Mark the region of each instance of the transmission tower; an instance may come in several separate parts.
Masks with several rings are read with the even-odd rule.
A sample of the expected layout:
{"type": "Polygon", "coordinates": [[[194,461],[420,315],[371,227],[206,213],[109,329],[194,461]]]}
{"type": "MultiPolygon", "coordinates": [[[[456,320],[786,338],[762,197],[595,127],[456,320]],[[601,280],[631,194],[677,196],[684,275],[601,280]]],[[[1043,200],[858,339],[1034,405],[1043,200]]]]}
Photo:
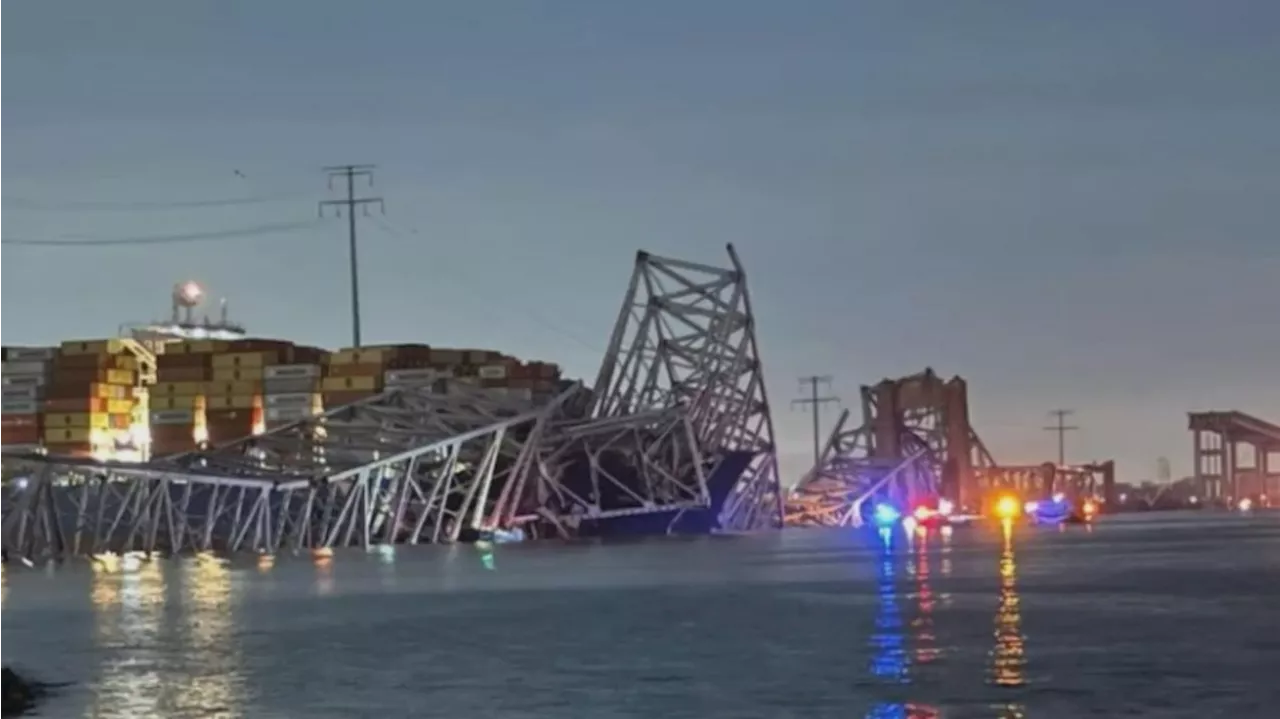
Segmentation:
{"type": "Polygon", "coordinates": [[[327,207],[334,208],[337,216],[341,217],[344,207],[348,218],[349,252],[353,347],[361,347],[361,325],[359,291],[356,208],[359,207],[367,217],[369,204],[377,204],[380,211],[385,211],[382,198],[378,197],[356,197],[355,190],[356,178],[364,178],[372,186],[374,165],[343,165],[323,168],[329,177],[329,189],[334,190],[334,181],[341,178],[345,182],[346,198],[319,202],[319,215],[323,218],[327,207]]]}
{"type": "Polygon", "coordinates": [[[1058,451],[1058,466],[1062,467],[1066,465],[1065,456],[1066,434],[1071,431],[1077,431],[1079,427],[1066,424],[1067,418],[1074,414],[1074,410],[1068,409],[1057,409],[1049,411],[1049,415],[1056,418],[1056,424],[1042,428],[1046,431],[1057,433],[1058,451]]]}
{"type": "Polygon", "coordinates": [[[809,390],[808,396],[793,400],[793,406],[802,406],[807,405],[811,408],[813,427],[813,444],[814,466],[817,467],[821,460],[820,414],[822,405],[840,402],[839,398],[834,396],[822,396],[820,392],[820,385],[830,385],[832,378],[828,376],[816,376],[800,377],[801,391],[809,390]]]}

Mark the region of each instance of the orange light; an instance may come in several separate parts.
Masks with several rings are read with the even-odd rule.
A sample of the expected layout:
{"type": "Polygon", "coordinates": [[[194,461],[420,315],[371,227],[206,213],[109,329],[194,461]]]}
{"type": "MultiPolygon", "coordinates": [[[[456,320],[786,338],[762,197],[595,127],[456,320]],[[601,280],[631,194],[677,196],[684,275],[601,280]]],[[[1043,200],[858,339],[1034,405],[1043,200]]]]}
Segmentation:
{"type": "Polygon", "coordinates": [[[1021,508],[1018,501],[1015,497],[1008,495],[1004,495],[998,499],[995,505],[995,514],[1002,519],[1011,519],[1018,515],[1021,508]]]}
{"type": "Polygon", "coordinates": [[[933,511],[929,508],[924,506],[919,506],[913,511],[913,515],[917,521],[924,521],[928,519],[933,515],[933,511]]]}
{"type": "Polygon", "coordinates": [[[1084,503],[1082,508],[1083,512],[1086,516],[1091,516],[1097,513],[1097,507],[1095,502],[1091,500],[1084,501],[1084,503]]]}

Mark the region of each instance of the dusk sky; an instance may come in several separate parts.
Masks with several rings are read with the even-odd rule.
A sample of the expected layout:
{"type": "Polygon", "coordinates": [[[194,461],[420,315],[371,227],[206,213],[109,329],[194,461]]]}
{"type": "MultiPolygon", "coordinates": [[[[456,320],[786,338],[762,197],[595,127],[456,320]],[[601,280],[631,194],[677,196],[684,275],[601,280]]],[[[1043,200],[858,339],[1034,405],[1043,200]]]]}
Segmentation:
{"type": "Polygon", "coordinates": [[[3,17],[3,240],[122,239],[300,225],[291,231],[157,246],[3,248],[3,342],[29,344],[114,334],[120,324],[165,316],[171,284],[189,277],[204,281],[254,333],[334,347],[350,340],[344,221],[316,221],[316,201],[329,198],[322,165],[374,162],[387,216],[362,225],[365,340],[492,348],[562,363],[572,375],[593,379],[637,250],[723,264],[725,242],[735,242],[747,266],[787,481],[804,469],[809,454],[808,415],[790,408],[800,374],[832,374],[835,392],[855,408],[858,385],[931,367],[969,380],[974,425],[1000,462],[1030,464],[1055,457],[1047,410],[1075,408],[1069,460],[1117,459],[1122,480],[1150,479],[1162,455],[1178,474],[1190,471],[1189,409],[1240,409],[1280,423],[1280,2],[1217,0],[926,2],[647,0],[125,2],[5,2],[3,17]],[[190,206],[233,198],[262,198],[256,204],[190,206]]]}

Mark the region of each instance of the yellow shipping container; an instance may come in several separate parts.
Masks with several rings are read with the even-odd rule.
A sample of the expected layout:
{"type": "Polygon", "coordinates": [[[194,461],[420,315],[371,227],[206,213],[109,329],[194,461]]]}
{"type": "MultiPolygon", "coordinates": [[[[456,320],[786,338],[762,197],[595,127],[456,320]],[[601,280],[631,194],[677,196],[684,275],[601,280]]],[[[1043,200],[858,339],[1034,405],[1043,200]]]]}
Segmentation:
{"type": "Polygon", "coordinates": [[[136,375],[132,370],[126,369],[106,369],[104,372],[104,381],[110,384],[133,385],[136,381],[136,375]]]}
{"type": "Polygon", "coordinates": [[[332,365],[337,364],[385,364],[394,356],[394,350],[389,348],[372,348],[370,349],[343,349],[328,356],[328,363],[332,365]]]}
{"type": "Polygon", "coordinates": [[[322,387],[324,392],[343,391],[376,391],[379,387],[381,376],[351,376],[349,377],[328,377],[323,380],[322,387]]]}
{"type": "Polygon", "coordinates": [[[60,353],[66,355],[118,354],[124,351],[124,341],[117,339],[108,340],[70,340],[62,342],[60,346],[60,353]]]}
{"type": "Polygon", "coordinates": [[[216,382],[261,381],[263,373],[263,367],[215,367],[212,372],[212,380],[216,382]]]}
{"type": "Polygon", "coordinates": [[[203,410],[206,406],[205,396],[201,395],[170,395],[166,396],[151,396],[149,409],[153,411],[176,410],[203,410]]]}
{"type": "Polygon", "coordinates": [[[207,409],[216,410],[241,409],[250,409],[261,407],[261,395],[253,394],[247,395],[217,396],[211,396],[207,398],[207,409]]]}
{"type": "Polygon", "coordinates": [[[133,412],[136,405],[135,401],[131,399],[112,399],[107,401],[107,412],[110,414],[125,414],[133,412]]]}
{"type": "Polygon", "coordinates": [[[212,367],[216,369],[259,368],[277,363],[278,353],[274,352],[260,351],[258,352],[242,352],[219,354],[215,355],[212,360],[212,367]]]}
{"type": "Polygon", "coordinates": [[[72,428],[47,428],[44,433],[45,443],[85,443],[100,439],[103,435],[102,431],[84,427],[76,427],[72,428]]]}
{"type": "Polygon", "coordinates": [[[195,395],[203,393],[205,386],[205,382],[195,381],[185,381],[181,382],[159,382],[152,386],[151,393],[154,396],[188,395],[195,395]]]}
{"type": "Polygon", "coordinates": [[[45,418],[45,428],[95,428],[104,429],[108,427],[110,423],[109,414],[105,412],[85,412],[81,413],[46,413],[45,418]]]}
{"type": "Polygon", "coordinates": [[[216,395],[246,395],[259,394],[261,389],[261,382],[252,380],[222,382],[216,381],[203,383],[205,393],[211,396],[216,395]]]}

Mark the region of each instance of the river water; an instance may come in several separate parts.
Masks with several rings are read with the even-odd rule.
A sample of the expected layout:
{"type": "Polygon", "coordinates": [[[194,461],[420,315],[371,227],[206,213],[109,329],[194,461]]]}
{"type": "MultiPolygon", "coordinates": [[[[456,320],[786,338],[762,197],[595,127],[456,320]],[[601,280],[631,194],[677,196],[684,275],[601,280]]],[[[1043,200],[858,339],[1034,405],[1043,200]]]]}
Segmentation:
{"type": "Polygon", "coordinates": [[[967,527],[908,539],[903,533],[885,539],[872,531],[793,531],[771,536],[658,541],[624,544],[426,547],[340,552],[328,560],[280,556],[272,565],[205,558],[5,570],[3,660],[41,679],[74,682],[44,703],[41,716],[118,719],[387,717],[514,718],[911,718],[1254,717],[1280,714],[1280,517],[1226,515],[1107,518],[1095,528],[967,527]]]}

